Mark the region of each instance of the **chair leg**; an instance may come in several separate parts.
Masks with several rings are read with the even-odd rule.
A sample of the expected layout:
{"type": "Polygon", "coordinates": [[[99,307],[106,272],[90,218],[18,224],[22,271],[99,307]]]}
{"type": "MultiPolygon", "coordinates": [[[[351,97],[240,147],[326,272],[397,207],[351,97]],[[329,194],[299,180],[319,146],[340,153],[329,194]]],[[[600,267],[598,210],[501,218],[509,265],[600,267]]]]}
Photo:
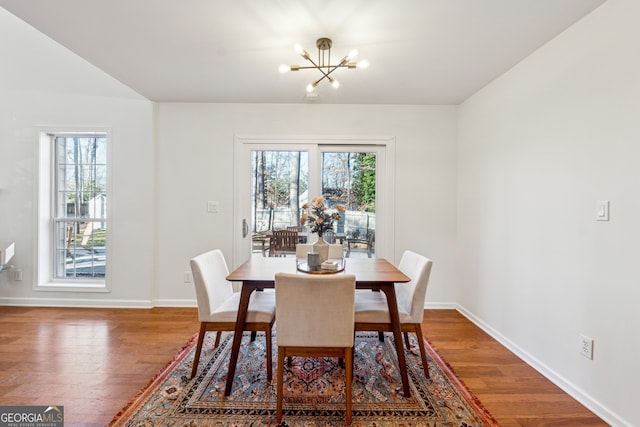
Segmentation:
{"type": "Polygon", "coordinates": [[[266,340],[266,356],[267,362],[266,360],[267,366],[267,379],[269,383],[272,381],[272,345],[271,328],[270,326],[265,330],[266,340]]]}
{"type": "Polygon", "coordinates": [[[353,347],[345,348],[345,389],[346,411],[346,424],[350,425],[352,421],[352,387],[353,365],[353,347]]]}
{"type": "Polygon", "coordinates": [[[282,419],[283,397],[283,389],[284,369],[284,365],[285,351],[282,347],[278,347],[277,375],[277,396],[276,423],[280,424],[282,419]]]}
{"type": "Polygon", "coordinates": [[[255,340],[257,336],[257,331],[253,331],[251,332],[251,336],[250,340],[251,342],[255,341],[255,340]]]}
{"type": "Polygon", "coordinates": [[[424,373],[426,378],[429,379],[430,377],[427,358],[426,355],[426,351],[424,343],[424,337],[423,337],[420,324],[415,324],[415,332],[417,336],[417,339],[421,355],[424,373]]]}
{"type": "Polygon", "coordinates": [[[198,365],[203,344],[204,337],[206,332],[206,323],[202,321],[200,329],[196,348],[193,363],[191,375],[190,380],[194,377],[197,371],[198,365]]]}
{"type": "Polygon", "coordinates": [[[410,344],[408,332],[404,332],[404,336],[405,346],[407,350],[410,350],[410,344]]]}
{"type": "Polygon", "coordinates": [[[216,333],[216,337],[214,345],[214,348],[217,348],[219,346],[221,338],[222,332],[223,331],[217,331],[216,333]]]}
{"type": "Polygon", "coordinates": [[[384,332],[380,331],[378,331],[378,335],[379,341],[384,342],[384,332]]]}

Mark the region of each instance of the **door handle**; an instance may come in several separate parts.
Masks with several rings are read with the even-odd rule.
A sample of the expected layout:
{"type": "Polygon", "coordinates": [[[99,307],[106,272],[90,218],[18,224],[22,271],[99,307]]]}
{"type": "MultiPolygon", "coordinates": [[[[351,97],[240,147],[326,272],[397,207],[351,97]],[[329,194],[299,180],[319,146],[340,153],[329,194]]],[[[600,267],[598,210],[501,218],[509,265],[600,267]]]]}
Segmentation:
{"type": "Polygon", "coordinates": [[[249,229],[248,223],[247,223],[246,219],[243,219],[242,222],[242,237],[244,238],[247,236],[249,229]]]}

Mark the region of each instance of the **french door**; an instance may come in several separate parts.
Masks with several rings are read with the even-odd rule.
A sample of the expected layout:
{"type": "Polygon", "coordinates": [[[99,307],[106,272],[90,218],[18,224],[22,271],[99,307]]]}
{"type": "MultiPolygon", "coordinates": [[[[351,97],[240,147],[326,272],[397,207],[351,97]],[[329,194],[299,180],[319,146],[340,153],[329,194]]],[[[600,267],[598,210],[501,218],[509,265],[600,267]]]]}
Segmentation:
{"type": "Polygon", "coordinates": [[[234,217],[234,266],[239,265],[251,256],[255,236],[267,231],[298,225],[303,204],[317,196],[324,196],[329,207],[339,204],[345,206],[346,212],[335,226],[335,231],[341,236],[363,239],[375,233],[375,255],[393,260],[393,142],[391,138],[340,138],[312,137],[300,138],[238,137],[235,142],[234,217]]]}

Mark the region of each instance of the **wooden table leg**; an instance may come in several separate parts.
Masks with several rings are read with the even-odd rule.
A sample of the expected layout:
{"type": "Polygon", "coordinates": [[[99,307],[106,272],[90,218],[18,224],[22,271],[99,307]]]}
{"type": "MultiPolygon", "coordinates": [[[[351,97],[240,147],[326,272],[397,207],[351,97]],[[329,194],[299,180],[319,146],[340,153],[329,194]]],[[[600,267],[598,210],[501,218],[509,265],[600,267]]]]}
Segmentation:
{"type": "Polygon", "coordinates": [[[387,301],[394,338],[397,353],[397,357],[402,381],[404,396],[406,397],[410,397],[410,391],[405,354],[403,346],[403,342],[395,292],[393,285],[390,287],[383,287],[381,290],[385,293],[387,301]]]}
{"type": "Polygon", "coordinates": [[[230,358],[228,370],[227,379],[225,390],[225,396],[229,396],[232,390],[238,356],[243,333],[245,328],[246,318],[250,297],[254,289],[246,283],[243,283],[241,291],[237,317],[230,358]]]}

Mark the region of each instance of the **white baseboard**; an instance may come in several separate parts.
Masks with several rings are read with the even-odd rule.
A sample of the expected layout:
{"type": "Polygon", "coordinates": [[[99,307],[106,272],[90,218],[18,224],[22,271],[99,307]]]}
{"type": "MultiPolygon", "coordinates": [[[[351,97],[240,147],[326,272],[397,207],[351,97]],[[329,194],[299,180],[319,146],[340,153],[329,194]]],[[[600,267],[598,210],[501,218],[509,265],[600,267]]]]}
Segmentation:
{"type": "Polygon", "coordinates": [[[0,299],[0,305],[13,306],[53,307],[99,308],[153,308],[152,300],[102,300],[92,299],[70,298],[25,298],[5,297],[0,299]]]}
{"type": "Polygon", "coordinates": [[[506,337],[492,328],[478,317],[460,305],[455,305],[456,310],[489,335],[545,377],[602,419],[607,423],[614,427],[633,427],[632,425],[621,418],[581,389],[533,356],[511,341],[506,337]]]}
{"type": "Polygon", "coordinates": [[[435,303],[431,302],[427,302],[424,308],[427,309],[457,309],[457,304],[452,302],[437,302],[435,303]]]}
{"type": "Polygon", "coordinates": [[[194,299],[185,300],[173,299],[158,299],[153,301],[155,307],[164,307],[187,308],[192,308],[190,307],[197,308],[197,301],[194,299]]]}

